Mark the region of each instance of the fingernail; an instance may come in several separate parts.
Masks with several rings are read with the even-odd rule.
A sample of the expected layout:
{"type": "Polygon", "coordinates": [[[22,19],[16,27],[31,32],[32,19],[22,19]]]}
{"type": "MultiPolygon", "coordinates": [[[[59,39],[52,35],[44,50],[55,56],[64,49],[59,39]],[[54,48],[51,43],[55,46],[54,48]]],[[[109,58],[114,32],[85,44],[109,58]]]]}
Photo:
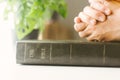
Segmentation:
{"type": "Polygon", "coordinates": [[[96,23],[96,20],[92,19],[91,21],[90,19],[90,23],[93,25],[97,24],[96,23]]]}
{"type": "Polygon", "coordinates": [[[111,11],[110,9],[105,9],[105,11],[106,15],[110,15],[111,11]]]}

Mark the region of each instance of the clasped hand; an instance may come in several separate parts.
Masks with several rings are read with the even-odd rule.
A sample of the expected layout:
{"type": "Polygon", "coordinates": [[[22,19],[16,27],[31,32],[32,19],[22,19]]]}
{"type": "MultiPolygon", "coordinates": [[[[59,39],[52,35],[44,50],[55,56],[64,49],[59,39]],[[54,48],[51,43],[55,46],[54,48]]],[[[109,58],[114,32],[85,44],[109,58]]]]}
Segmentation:
{"type": "Polygon", "coordinates": [[[82,13],[81,11],[77,17],[75,17],[74,21],[75,23],[74,28],[78,33],[80,37],[85,38],[89,41],[95,41],[93,40],[102,41],[120,41],[120,3],[119,1],[107,0],[89,0],[90,6],[86,6],[83,10],[82,13]]]}

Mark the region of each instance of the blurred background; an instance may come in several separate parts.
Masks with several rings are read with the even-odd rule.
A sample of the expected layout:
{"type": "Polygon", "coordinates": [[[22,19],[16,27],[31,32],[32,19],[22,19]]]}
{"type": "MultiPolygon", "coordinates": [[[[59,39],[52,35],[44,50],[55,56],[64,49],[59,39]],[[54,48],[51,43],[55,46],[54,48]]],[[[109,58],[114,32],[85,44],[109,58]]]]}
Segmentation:
{"type": "MultiPolygon", "coordinates": [[[[4,12],[6,8],[8,5],[6,1],[25,1],[23,0],[2,0],[4,1],[0,0],[0,64],[0,69],[2,76],[1,75],[0,79],[6,80],[11,79],[9,80],[14,80],[15,72],[16,56],[15,57],[16,53],[15,52],[16,42],[18,39],[16,33],[15,25],[15,21],[16,21],[14,17],[16,15],[11,12],[7,15],[7,19],[4,19],[6,15],[4,12]]],[[[21,40],[26,39],[43,40],[79,40],[78,34],[75,32],[73,27],[74,23],[73,21],[75,16],[77,16],[80,11],[81,11],[84,6],[88,4],[87,1],[88,0],[66,0],[67,4],[67,16],[66,18],[58,17],[58,13],[57,15],[56,12],[51,20],[53,21],[50,21],[46,22],[46,24],[44,30],[46,30],[41,33],[43,34],[39,33],[39,36],[35,37],[33,37],[37,35],[35,34],[38,33],[36,30],[28,34],[32,34],[32,37],[31,37],[27,35],[26,38],[22,38],[21,40]]],[[[21,10],[17,9],[14,9],[18,12],[21,10]]],[[[7,9],[10,11],[11,10],[9,6],[7,9]]],[[[53,1],[57,1],[59,0],[55,0],[53,1]]],[[[12,5],[14,4],[9,3],[12,5]]],[[[24,32],[24,31],[25,30],[21,31],[24,32]]]]}
{"type": "MultiPolygon", "coordinates": [[[[113,69],[111,68],[99,68],[91,67],[93,68],[85,67],[70,67],[42,66],[26,66],[16,65],[16,54],[15,49],[16,45],[16,41],[21,40],[80,40],[84,41],[84,39],[81,39],[78,35],[78,33],[74,31],[74,17],[77,16],[80,11],[82,11],[83,7],[84,7],[89,4],[88,3],[87,0],[65,0],[67,4],[67,16],[65,17],[66,10],[65,7],[64,0],[4,0],[0,0],[0,74],[1,72],[0,80],[38,80],[42,79],[44,80],[48,80],[52,79],[53,80],[63,80],[67,79],[72,80],[76,79],[93,80],[105,80],[103,79],[110,80],[119,79],[120,69],[118,68],[113,69]],[[59,7],[57,9],[58,12],[56,14],[56,10],[55,12],[53,11],[52,17],[49,17],[49,12],[46,11],[46,15],[50,18],[46,21],[44,26],[42,24],[42,28],[39,29],[41,29],[44,27],[44,30],[42,31],[40,30],[39,32],[36,28],[37,27],[38,27],[40,21],[43,22],[39,18],[36,12],[37,11],[38,13],[40,8],[40,10],[46,10],[40,6],[45,4],[38,4],[36,3],[32,6],[34,7],[35,5],[35,8],[32,8],[31,12],[26,16],[29,17],[25,20],[24,21],[25,16],[21,16],[19,15],[23,15],[28,12],[29,12],[29,8],[27,11],[25,7],[26,5],[24,1],[48,1],[47,4],[50,1],[53,1],[53,4],[51,4],[51,8],[56,9],[57,5],[58,5],[57,1],[60,2],[59,7]],[[18,8],[14,7],[15,8],[8,7],[7,7],[6,14],[5,12],[6,6],[9,4],[13,7],[14,1],[18,1],[22,2],[20,3],[15,4],[18,5],[18,8]],[[19,13],[25,13],[23,14],[17,14],[18,17],[20,21],[18,21],[15,17],[16,14],[14,14],[10,11],[13,10],[14,10],[19,13]],[[5,19],[6,15],[9,11],[9,14],[7,14],[7,19],[5,19]],[[25,24],[27,19],[29,23],[25,24]],[[19,7],[19,5],[24,5],[21,7],[19,7]],[[60,13],[62,15],[61,17],[58,13],[60,13]],[[7,2],[5,1],[9,1],[9,3],[7,4],[7,2]],[[34,25],[37,22],[38,25],[34,25]],[[38,10],[38,11],[35,9],[39,8],[38,10]],[[17,24],[19,25],[15,25],[15,22],[17,24]],[[37,20],[35,19],[32,18],[37,18],[37,20]],[[33,24],[35,27],[34,29],[33,24]],[[32,25],[27,25],[30,24],[32,25]],[[21,25],[22,23],[22,27],[21,25]],[[18,38],[19,36],[19,40],[18,38]]],[[[28,4],[27,5],[31,6],[31,2],[28,4]]]]}
{"type": "Polygon", "coordinates": [[[71,0],[66,0],[68,8],[68,14],[66,18],[61,20],[60,21],[65,25],[67,26],[65,27],[69,27],[72,31],[72,34],[74,34],[73,40],[85,40],[83,39],[82,39],[79,37],[77,32],[75,32],[74,27],[74,19],[77,15],[78,17],[79,12],[83,10],[83,9],[86,5],[90,5],[88,4],[88,0],[73,0],[75,1],[71,0]]]}
{"type": "MultiPolygon", "coordinates": [[[[3,19],[6,17],[5,10],[7,5],[5,1],[3,3],[1,0],[0,7],[1,5],[0,14],[0,24],[1,29],[0,33],[1,33],[0,35],[3,35],[3,38],[1,37],[4,42],[4,39],[8,41],[9,41],[8,39],[14,43],[18,40],[19,40],[18,37],[21,37],[23,32],[26,35],[25,36],[19,39],[22,40],[30,40],[28,39],[35,40],[80,40],[78,39],[83,40],[85,39],[81,39],[75,31],[73,25],[74,27],[74,17],[77,16],[80,11],[82,11],[83,7],[87,5],[87,0],[65,0],[65,1],[67,4],[67,9],[66,13],[68,15],[64,18],[61,16],[60,16],[58,12],[54,12],[52,16],[49,20],[45,21],[45,24],[43,26],[44,28],[42,32],[38,31],[35,29],[32,31],[31,31],[24,30],[26,29],[22,27],[21,33],[19,29],[19,32],[16,31],[16,26],[19,26],[15,24],[16,23],[21,21],[17,21],[17,18],[19,18],[19,17],[15,18],[15,14],[9,11],[13,9],[8,9],[11,7],[7,7],[7,8],[9,12],[9,14],[7,14],[7,20],[3,19]],[[28,32],[30,33],[26,33],[25,32],[25,31],[28,32]],[[5,35],[7,36],[4,36],[5,35]]],[[[16,11],[16,12],[20,12],[19,7],[16,11]]],[[[27,27],[26,24],[25,26],[27,27]]],[[[19,16],[21,16],[20,14],[19,16]]],[[[20,26],[22,25],[18,25],[20,26]]],[[[64,9],[64,6],[63,7],[64,9]]],[[[28,28],[29,30],[29,27],[28,28]]]]}
{"type": "MultiPolygon", "coordinates": [[[[27,35],[23,38],[20,40],[27,40],[29,39],[34,40],[32,39],[37,40],[83,40],[85,39],[81,39],[78,35],[77,32],[74,31],[74,17],[77,16],[80,11],[82,11],[83,7],[87,5],[88,4],[87,0],[65,0],[65,1],[67,4],[67,16],[64,18],[60,16],[59,15],[58,13],[54,12],[52,16],[49,20],[50,21],[45,22],[44,29],[43,31],[39,32],[36,31],[38,30],[33,30],[35,31],[28,33],[31,35],[27,35]],[[37,37],[35,37],[36,35],[36,33],[38,33],[37,37]],[[32,37],[30,36],[32,35],[32,37]]],[[[15,20],[17,23],[17,19],[14,18],[14,16],[16,15],[11,12],[9,12],[8,16],[7,14],[7,19],[3,19],[5,18],[5,12],[6,6],[8,6],[7,2],[5,1],[13,1],[11,0],[3,0],[3,3],[2,0],[0,0],[0,37],[1,35],[0,40],[0,51],[2,55],[1,58],[0,59],[3,60],[3,57],[2,56],[4,56],[8,58],[13,54],[10,53],[13,53],[15,48],[16,41],[18,40],[16,33],[15,24],[15,20]],[[7,54],[8,56],[5,55],[7,54]]],[[[15,8],[15,9],[18,13],[20,10],[15,8]]],[[[10,7],[6,8],[10,11],[11,10],[10,7]]],[[[23,28],[22,30],[23,34],[25,31],[23,28]]],[[[59,1],[57,0],[53,0],[53,2],[55,1],[59,1]]],[[[22,1],[26,1],[24,0],[19,0],[22,1]]],[[[12,5],[14,4],[9,3],[12,5]]],[[[20,36],[22,35],[17,35],[20,36]]],[[[16,0],[12,0],[14,1],[16,0]]],[[[14,57],[16,56],[12,56],[14,57]]],[[[12,58],[14,59],[16,58],[12,58]]],[[[64,9],[64,6],[63,7],[64,9]]],[[[7,60],[6,61],[7,63],[7,60]]]]}
{"type": "MultiPolygon", "coordinates": [[[[21,39],[21,40],[28,39],[46,40],[79,40],[80,38],[77,33],[77,32],[74,31],[74,17],[78,15],[79,12],[82,11],[83,7],[87,5],[88,4],[87,0],[65,0],[65,1],[67,4],[67,16],[64,18],[60,16],[59,15],[58,13],[54,15],[53,16],[44,26],[45,28],[43,29],[45,30],[38,34],[38,36],[37,37],[33,37],[37,35],[33,33],[38,33],[36,30],[32,32],[28,33],[33,35],[32,36],[32,37],[27,35],[26,37],[21,39]]],[[[7,1],[13,1],[11,0],[3,0],[3,3],[2,0],[0,0],[0,35],[1,35],[0,39],[0,43],[2,46],[0,47],[5,48],[0,50],[5,51],[6,51],[6,46],[10,47],[11,49],[11,45],[15,44],[18,39],[17,38],[15,27],[16,26],[15,24],[15,20],[17,20],[13,17],[16,15],[11,12],[10,11],[8,15],[7,13],[7,19],[4,19],[6,15],[5,14],[5,10],[7,5],[8,7],[7,1]]],[[[18,9],[15,11],[19,12],[20,10],[18,9]]],[[[11,7],[6,8],[9,10],[10,10],[12,9],[8,9],[11,7]]],[[[56,1],[58,0],[54,0],[52,1],[56,1]]],[[[17,0],[12,0],[15,1],[17,0]]],[[[12,3],[11,5],[13,5],[12,3]]]]}
{"type": "MultiPolygon", "coordinates": [[[[74,17],[77,16],[80,11],[82,11],[83,7],[87,5],[87,0],[65,0],[65,1],[67,4],[67,16],[64,18],[58,15],[60,14],[56,13],[55,11],[51,19],[49,19],[44,26],[44,31],[40,32],[40,34],[37,30],[33,30],[35,31],[29,33],[29,35],[27,35],[23,38],[20,40],[29,40],[27,39],[36,40],[83,40],[85,39],[81,39],[78,35],[77,32],[74,31],[74,17]],[[37,32],[37,37],[35,37],[36,35],[37,32]]],[[[15,0],[3,0],[3,3],[2,0],[0,0],[0,37],[1,35],[0,40],[0,52],[1,56],[0,57],[1,61],[5,60],[4,64],[5,63],[9,63],[7,62],[11,60],[11,57],[13,57],[11,62],[11,64],[13,60],[15,64],[15,49],[16,42],[18,39],[16,34],[17,34],[15,25],[16,27],[15,22],[15,21],[17,22],[15,18],[14,19],[15,14],[11,12],[8,13],[10,14],[7,14],[7,19],[5,19],[6,14],[5,13],[6,6],[8,6],[7,2],[5,1],[17,1],[15,0]],[[10,54],[13,53],[14,53],[14,54],[10,54]]],[[[21,10],[17,9],[16,8],[16,12],[18,12],[21,10]]],[[[10,7],[6,8],[10,11],[10,7]]],[[[52,0],[55,1],[59,1],[57,0],[52,0]]],[[[19,1],[23,1],[25,0],[21,0],[19,1]]],[[[12,5],[14,4],[9,3],[12,5]]],[[[21,31],[24,32],[24,31],[25,30],[21,31]]]]}

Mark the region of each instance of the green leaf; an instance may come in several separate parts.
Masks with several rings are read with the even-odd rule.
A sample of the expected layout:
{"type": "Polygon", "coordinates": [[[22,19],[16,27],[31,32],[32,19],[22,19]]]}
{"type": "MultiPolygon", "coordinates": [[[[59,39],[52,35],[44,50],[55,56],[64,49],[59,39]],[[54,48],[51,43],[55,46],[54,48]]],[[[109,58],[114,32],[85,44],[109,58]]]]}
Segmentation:
{"type": "Polygon", "coordinates": [[[58,14],[59,12],[61,16],[65,18],[67,15],[67,5],[65,4],[60,4],[59,7],[58,14]]]}
{"type": "MultiPolygon", "coordinates": [[[[18,38],[18,39],[22,39],[23,38],[34,30],[35,28],[40,29],[41,33],[44,29],[44,26],[46,22],[46,21],[50,19],[54,11],[58,12],[61,16],[65,18],[67,15],[67,5],[65,1],[66,0],[7,0],[8,6],[8,7],[12,7],[11,8],[10,12],[11,11],[15,12],[16,17],[16,31],[18,38]],[[17,7],[17,11],[16,12],[14,11],[14,7],[17,7]]],[[[6,12],[7,15],[9,12],[10,11],[6,9],[5,13],[6,12]]]]}
{"type": "Polygon", "coordinates": [[[35,21],[31,19],[27,19],[26,21],[25,19],[23,23],[23,21],[19,21],[21,22],[17,25],[15,26],[17,26],[16,29],[17,35],[19,40],[20,40],[26,36],[34,30],[34,27],[36,23],[35,21]]]}

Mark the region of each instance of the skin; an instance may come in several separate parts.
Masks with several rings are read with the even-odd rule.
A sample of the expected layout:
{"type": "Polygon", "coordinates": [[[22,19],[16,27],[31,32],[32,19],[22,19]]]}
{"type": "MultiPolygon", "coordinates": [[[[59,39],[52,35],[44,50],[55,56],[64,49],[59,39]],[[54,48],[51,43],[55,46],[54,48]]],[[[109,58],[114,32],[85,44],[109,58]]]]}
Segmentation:
{"type": "Polygon", "coordinates": [[[104,4],[104,1],[120,1],[120,0],[87,0],[90,2],[88,3],[97,2],[103,2],[104,4]]]}
{"type": "Polygon", "coordinates": [[[74,19],[75,24],[74,27],[77,32],[78,32],[80,37],[85,38],[89,41],[95,41],[93,40],[104,41],[120,41],[120,14],[119,16],[120,12],[120,2],[118,1],[109,0],[109,1],[104,0],[102,1],[104,2],[99,2],[103,0],[98,1],[99,0],[90,0],[94,2],[91,2],[89,1],[92,6],[88,6],[84,8],[83,12],[79,12],[81,13],[74,19]],[[101,6],[100,8],[98,7],[101,6]]]}

